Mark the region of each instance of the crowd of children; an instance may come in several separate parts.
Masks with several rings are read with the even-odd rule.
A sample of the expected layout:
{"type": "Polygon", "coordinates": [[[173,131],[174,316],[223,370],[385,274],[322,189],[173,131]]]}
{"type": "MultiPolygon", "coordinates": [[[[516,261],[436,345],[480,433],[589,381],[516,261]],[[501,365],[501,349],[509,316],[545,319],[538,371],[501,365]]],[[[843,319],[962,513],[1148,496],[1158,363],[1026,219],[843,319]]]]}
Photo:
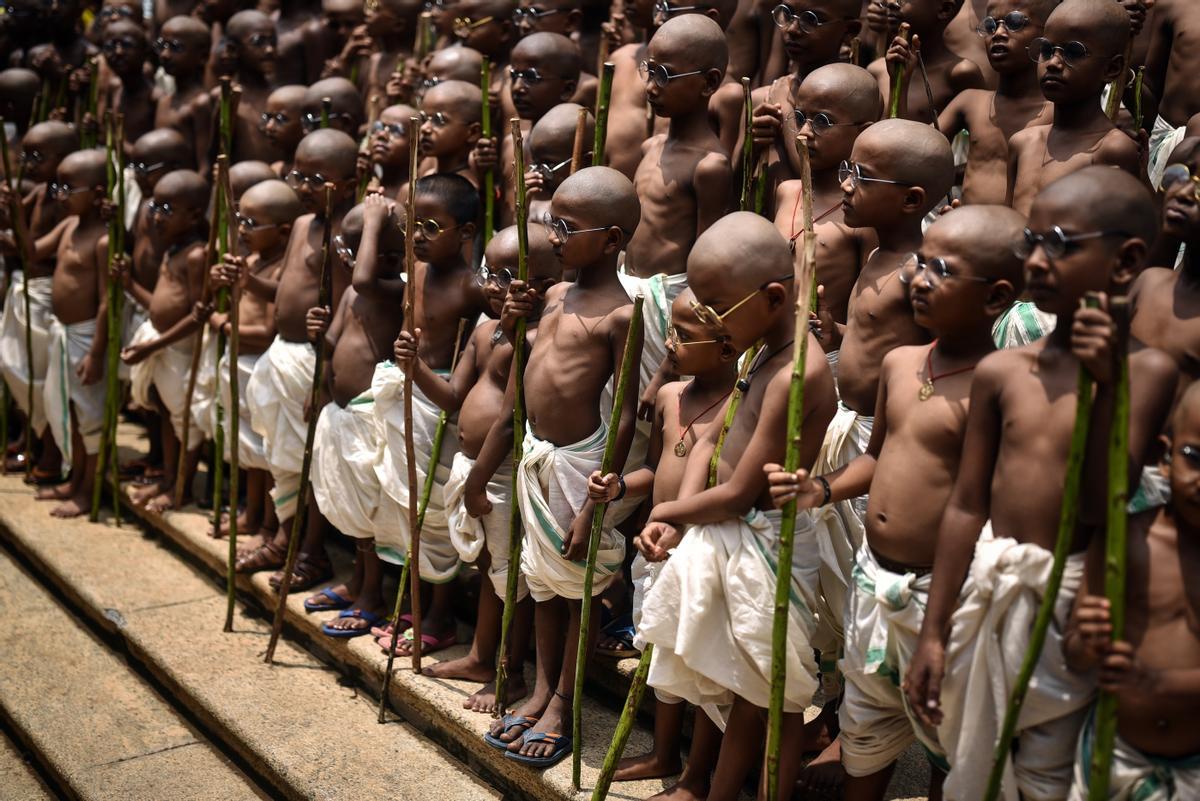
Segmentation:
{"type": "Polygon", "coordinates": [[[239,528],[238,573],[269,571],[278,590],[290,544],[297,553],[289,584],[331,637],[368,636],[402,656],[415,650],[412,614],[393,619],[385,583],[419,542],[421,652],[454,646],[467,577],[480,577],[472,647],[462,658],[427,662],[424,675],[478,683],[464,707],[497,716],[484,739],[513,761],[546,768],[570,754],[576,663],[652,652],[646,680],[655,693],[654,749],[619,762],[615,780],[677,777],[657,799],[731,801],[763,773],[777,581],[789,581],[779,798],[884,799],[899,756],[917,742],[930,762],[929,798],[979,801],[1054,565],[1081,388],[1093,396],[1074,527],[1043,644],[1001,773],[1005,801],[1081,801],[1089,796],[1101,695],[1116,694],[1117,730],[1108,799],[1200,800],[1200,596],[1185,575],[1200,564],[1200,333],[1200,51],[1200,2],[1175,0],[651,0],[364,0],[9,0],[0,13],[0,103],[8,158],[0,191],[4,291],[0,330],[7,471],[23,471],[56,518],[84,516],[92,506],[112,403],[147,430],[150,452],[119,467],[130,503],[156,513],[222,496],[212,477],[236,454],[243,495],[214,510],[216,536],[239,528]],[[1110,419],[1129,406],[1125,614],[1105,594],[1110,419]],[[336,584],[328,545],[353,542],[354,574],[336,584]],[[778,565],[782,508],[796,513],[792,565],[778,565]],[[797,330],[808,336],[801,409],[792,390],[797,330]],[[805,284],[805,220],[815,236],[815,287],[805,284]],[[596,508],[603,506],[593,577],[585,571],[596,508]],[[616,390],[630,348],[629,388],[616,390]],[[497,697],[498,657],[510,676],[497,697]],[[800,470],[782,467],[797,444],[800,470]]]}

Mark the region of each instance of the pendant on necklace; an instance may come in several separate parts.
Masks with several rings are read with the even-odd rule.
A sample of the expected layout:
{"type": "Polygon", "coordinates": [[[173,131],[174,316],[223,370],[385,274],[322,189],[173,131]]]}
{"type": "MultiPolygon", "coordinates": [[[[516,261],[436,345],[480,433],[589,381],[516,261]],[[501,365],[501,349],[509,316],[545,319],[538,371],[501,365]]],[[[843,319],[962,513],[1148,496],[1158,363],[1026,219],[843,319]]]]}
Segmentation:
{"type": "Polygon", "coordinates": [[[918,399],[923,402],[932,397],[935,391],[934,383],[931,379],[927,378],[920,387],[918,393],[918,399]]]}
{"type": "Polygon", "coordinates": [[[673,450],[676,456],[681,458],[687,455],[688,449],[683,439],[680,439],[675,445],[673,450]]]}

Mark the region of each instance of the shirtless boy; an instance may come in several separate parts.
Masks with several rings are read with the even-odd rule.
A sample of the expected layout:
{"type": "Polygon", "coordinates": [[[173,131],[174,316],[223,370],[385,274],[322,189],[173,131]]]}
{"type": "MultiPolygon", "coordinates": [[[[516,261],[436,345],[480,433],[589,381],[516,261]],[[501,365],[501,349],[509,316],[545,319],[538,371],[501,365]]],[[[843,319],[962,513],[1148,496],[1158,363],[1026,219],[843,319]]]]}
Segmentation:
{"type": "Polygon", "coordinates": [[[275,86],[275,66],[277,59],[277,39],[274,24],[269,17],[259,11],[247,10],[233,14],[226,26],[226,51],[235,62],[234,82],[242,91],[236,110],[236,119],[234,124],[232,161],[257,160],[271,162],[286,155],[272,148],[268,140],[259,133],[261,111],[275,86]]]}
{"type": "Polygon", "coordinates": [[[459,44],[478,51],[491,60],[492,67],[492,89],[498,89],[503,80],[510,54],[512,38],[512,14],[515,4],[512,0],[459,0],[451,4],[447,12],[451,22],[453,33],[459,44]]]}
{"type": "Polygon", "coordinates": [[[292,167],[292,158],[295,150],[305,133],[302,124],[303,108],[307,87],[299,85],[285,85],[274,90],[267,97],[264,110],[259,117],[259,130],[273,149],[281,155],[280,160],[273,162],[273,166],[280,177],[285,177],[292,167]]]}
{"type": "Polygon", "coordinates": [[[370,130],[371,141],[370,160],[372,170],[367,192],[379,192],[390,198],[400,199],[402,189],[408,184],[411,140],[411,120],[418,112],[410,106],[401,104],[387,107],[382,111],[370,130]]]}
{"type": "MultiPolygon", "coordinates": [[[[1054,332],[1030,345],[1001,350],[984,358],[975,369],[960,468],[940,525],[929,599],[916,650],[901,683],[912,709],[926,725],[936,727],[950,765],[944,796],[951,801],[980,798],[991,766],[995,737],[1018,665],[1001,654],[1024,654],[1025,640],[1014,633],[1029,631],[1052,559],[1075,412],[1077,378],[1081,362],[1071,328],[1080,326],[1079,304],[1088,290],[1122,294],[1142,266],[1157,227],[1148,193],[1137,180],[1115,169],[1092,167],[1058,180],[1039,194],[1015,253],[1024,257],[1028,292],[1041,309],[1058,315],[1054,332]],[[1006,613],[989,609],[992,603],[1005,603],[1006,613]],[[992,600],[993,587],[1011,587],[992,600]]],[[[1094,685],[1087,677],[1072,676],[1062,662],[1062,636],[1074,593],[1080,585],[1086,541],[1073,543],[1049,634],[1025,702],[1011,775],[1026,798],[1065,798],[1070,782],[1074,746],[1094,685]]],[[[1175,391],[1176,367],[1164,353],[1147,348],[1131,355],[1130,459],[1137,469],[1144,463],[1148,446],[1161,431],[1175,391]]],[[[1103,358],[1089,357],[1088,372],[1098,377],[1103,358]]],[[[1097,406],[1106,390],[1103,380],[1098,386],[1097,406]]],[[[1103,313],[1102,327],[1112,326],[1103,313]]]]}
{"type": "Polygon", "coordinates": [[[952,141],[961,130],[968,130],[970,137],[962,199],[963,203],[1001,204],[1006,200],[1009,155],[1008,142],[1018,131],[1052,122],[1053,105],[1047,102],[1039,86],[1037,65],[1027,56],[1029,45],[1042,34],[1047,19],[1058,0],[989,0],[987,14],[980,24],[980,32],[986,47],[987,59],[998,76],[997,89],[971,88],[959,93],[939,115],[939,129],[952,141]]]}
{"type": "MultiPolygon", "coordinates": [[[[357,149],[355,141],[339,130],[318,130],[304,137],[295,153],[295,167],[287,176],[288,185],[293,188],[306,212],[293,225],[277,283],[255,274],[246,278],[246,289],[275,304],[276,336],[255,367],[246,388],[254,431],[263,437],[265,454],[275,485],[271,492],[280,525],[278,537],[237,560],[240,573],[282,567],[299,492],[298,483],[306,429],[304,406],[309,396],[315,352],[308,338],[306,320],[308,310],[317,305],[325,203],[323,181],[333,183],[333,233],[339,233],[341,219],[353,203],[357,149]]],[[[328,577],[331,571],[329,563],[298,559],[291,589],[307,589],[328,577]]],[[[343,270],[332,269],[333,305],[337,305],[350,279],[343,270]]]]}
{"type": "MultiPolygon", "coordinates": [[[[656,505],[635,544],[649,563],[666,561],[644,602],[637,642],[655,645],[647,683],[657,690],[687,700],[700,708],[688,767],[680,782],[661,797],[726,801],[738,798],[749,770],[761,763],[768,703],[774,576],[769,555],[776,550],[780,516],[772,510],[763,464],[780,461],[784,454],[789,382],[793,361],[796,290],[791,256],[785,239],[763,217],[740,211],[718,221],[698,239],[688,259],[689,286],[696,295],[695,315],[731,356],[762,340],[763,348],[750,366],[746,390],[720,453],[716,486],[704,489],[720,425],[711,425],[689,454],[677,499],[656,505]],[[691,593],[695,587],[705,587],[703,602],[691,593]],[[721,722],[726,734],[717,748],[721,722]],[[715,774],[708,780],[715,756],[715,774]]],[[[817,591],[817,543],[812,518],[807,513],[797,517],[795,551],[789,577],[793,598],[789,611],[782,786],[791,787],[797,778],[804,726],[803,713],[817,687],[812,641],[814,604],[817,591]]],[[[813,465],[837,401],[833,379],[825,359],[807,360],[801,430],[801,465],[813,465]]],[[[809,353],[817,353],[817,340],[809,334],[809,353]]]]}
{"type": "MultiPolygon", "coordinates": [[[[554,192],[561,183],[569,175],[573,153],[576,128],[580,106],[573,103],[560,103],[545,113],[532,128],[528,135],[529,163],[525,178],[529,215],[529,219],[540,221],[549,210],[554,192]]],[[[594,121],[589,112],[584,127],[584,149],[581,167],[589,165],[592,145],[594,141],[594,121]]]]}
{"type": "MultiPolygon", "coordinates": [[[[196,330],[203,324],[193,314],[193,307],[201,299],[204,276],[206,235],[204,217],[209,197],[209,186],[197,172],[178,169],[159,180],[147,208],[154,235],[162,250],[158,276],[150,293],[133,279],[131,271],[124,271],[125,289],[150,314],[121,353],[121,360],[132,367],[133,398],[141,407],[158,409],[162,419],[162,443],[166,470],[161,481],[144,488],[132,501],[158,513],[173,507],[175,472],[171,467],[179,463],[188,378],[196,330]]],[[[184,498],[188,500],[203,438],[193,421],[187,437],[192,446],[186,458],[184,498]]]]}
{"type": "Polygon", "coordinates": [[[443,174],[457,174],[478,187],[481,183],[470,163],[472,150],[480,136],[482,112],[482,95],[478,84],[452,80],[439,83],[428,90],[422,98],[420,116],[421,121],[418,144],[423,159],[418,169],[420,175],[443,174]]]}
{"type": "Polygon", "coordinates": [[[193,168],[195,164],[193,149],[181,134],[171,127],[149,131],[134,142],[129,165],[133,172],[140,198],[133,212],[131,229],[133,242],[131,278],[148,294],[153,292],[160,268],[162,255],[166,247],[157,236],[149,205],[157,185],[162,178],[173,171],[193,168]]]}
{"type": "MultiPolygon", "coordinates": [[[[1085,573],[1086,588],[1078,595],[1063,649],[1071,669],[1087,675],[1098,668],[1100,688],[1117,695],[1117,734],[1107,799],[1150,797],[1157,793],[1182,799],[1200,795],[1200,769],[1195,762],[1200,743],[1194,723],[1200,704],[1195,677],[1200,654],[1200,641],[1195,622],[1200,611],[1191,580],[1197,567],[1196,533],[1200,518],[1196,494],[1200,473],[1200,383],[1187,388],[1172,418],[1169,457],[1162,469],[1171,484],[1171,501],[1166,505],[1130,516],[1125,628],[1113,642],[1110,604],[1103,594],[1104,542],[1097,536],[1088,551],[1085,573]]],[[[1076,759],[1070,801],[1084,801],[1088,796],[1095,717],[1087,719],[1076,759]]]]}
{"type": "Polygon", "coordinates": [[[1105,86],[1124,72],[1124,48],[1130,34],[1129,15],[1112,0],[1066,0],[1048,16],[1043,36],[1031,44],[1031,56],[1037,56],[1039,81],[1044,97],[1053,104],[1053,123],[1026,128],[1013,135],[1009,143],[1008,192],[1006,203],[1027,216],[1034,199],[1041,189],[1061,177],[1089,165],[1113,165],[1139,176],[1141,167],[1137,143],[1113,125],[1098,101],[1105,86]]]}
{"type": "Polygon", "coordinates": [[[112,77],[99,89],[98,114],[103,115],[105,111],[124,113],[124,143],[127,151],[136,139],[155,127],[155,110],[157,105],[153,82],[144,69],[150,50],[144,29],[130,20],[120,19],[107,26],[102,45],[104,60],[112,77]]]}
{"type": "MultiPolygon", "coordinates": [[[[619,254],[639,220],[638,200],[632,183],[616,170],[592,166],[566,179],[555,193],[551,211],[550,241],[565,270],[574,269],[577,280],[550,287],[526,368],[524,385],[528,419],[522,461],[518,467],[517,490],[525,532],[520,567],[535,603],[536,683],[526,702],[492,726],[487,741],[506,750],[508,757],[535,767],[549,767],[571,753],[571,739],[555,733],[569,731],[579,632],[584,571],[593,507],[587,496],[587,478],[602,460],[608,424],[602,409],[603,394],[623,358],[633,307],[616,273],[619,254]]],[[[467,509],[476,514],[486,511],[485,487],[512,447],[503,435],[489,435],[466,483],[467,509]]],[[[592,595],[600,595],[611,583],[623,560],[625,538],[607,526],[601,533],[592,595]]],[[[620,417],[612,463],[623,473],[633,437],[637,399],[636,375],[631,375],[620,417]]],[[[512,418],[512,376],[499,419],[512,418]]],[[[599,604],[593,606],[592,632],[598,632],[599,604]]],[[[634,332],[632,347],[641,350],[641,331],[634,332]]]]}
{"type": "Polygon", "coordinates": [[[848,603],[845,646],[840,666],[847,685],[839,711],[842,764],[846,771],[843,797],[852,801],[882,801],[897,758],[917,738],[934,763],[930,796],[937,799],[947,766],[936,733],[909,714],[892,676],[904,676],[916,640],[929,587],[938,525],[958,472],[972,377],[977,362],[995,349],[991,334],[993,322],[1023,290],[1023,262],[1011,252],[1011,243],[1021,234],[1025,219],[1006,207],[974,205],[954,210],[931,225],[919,250],[903,268],[917,323],[937,337],[932,345],[896,347],[883,358],[872,433],[865,452],[838,470],[810,477],[805,470],[791,475],[776,464],[766,466],[777,506],[796,496],[802,509],[869,495],[864,546],[856,554],[855,577],[848,603]],[[887,643],[884,653],[872,653],[872,643],[887,643]],[[879,601],[881,597],[898,599],[889,605],[879,601]]]}
{"type": "Polygon", "coordinates": [[[322,127],[323,99],[328,97],[331,102],[329,113],[329,127],[339,130],[356,139],[365,120],[363,100],[355,86],[345,78],[335,77],[317,81],[307,88],[302,105],[301,127],[304,133],[308,134],[322,127]]]}
{"type": "MultiPolygon", "coordinates": [[[[487,484],[488,513],[472,518],[465,506],[465,482],[493,426],[511,433],[511,416],[506,426],[496,418],[496,409],[502,406],[513,356],[512,344],[501,329],[499,320],[489,320],[476,327],[452,377],[442,378],[417,357],[420,330],[415,337],[404,331],[396,343],[396,361],[403,369],[415,369],[414,378],[423,393],[445,412],[457,415],[458,448],[445,487],[445,502],[451,539],[463,563],[476,563],[487,579],[481,584],[475,630],[470,651],[465,657],[424,668],[424,675],[484,682],[483,687],[463,701],[464,708],[491,714],[497,707],[494,680],[503,604],[510,566],[508,562],[512,481],[512,461],[504,462],[487,484]]],[[[495,234],[486,250],[486,267],[479,267],[476,279],[486,292],[491,315],[498,317],[518,266],[517,228],[511,226],[495,234]]],[[[511,643],[515,644],[509,658],[510,681],[504,707],[526,696],[523,669],[533,610],[525,583],[518,578],[518,602],[511,643]]],[[[532,303],[561,278],[562,269],[541,226],[533,223],[528,236],[528,267],[531,280],[517,289],[529,288],[532,303]]],[[[527,319],[526,342],[535,340],[538,322],[536,309],[527,319]]]]}
{"type": "Polygon", "coordinates": [[[1147,120],[1154,120],[1150,141],[1150,172],[1152,184],[1156,186],[1169,154],[1184,136],[1183,128],[1200,112],[1200,72],[1197,59],[1200,52],[1200,6],[1186,0],[1156,0],[1149,20],[1150,36],[1144,81],[1147,120]]]}
{"type": "Polygon", "coordinates": [[[203,68],[207,60],[211,34],[209,29],[202,21],[190,16],[179,16],[165,21],[153,45],[164,72],[172,77],[175,83],[175,93],[158,97],[154,121],[154,128],[173,128],[194,148],[193,163],[202,168],[202,174],[207,174],[215,117],[210,95],[203,82],[203,68]]]}

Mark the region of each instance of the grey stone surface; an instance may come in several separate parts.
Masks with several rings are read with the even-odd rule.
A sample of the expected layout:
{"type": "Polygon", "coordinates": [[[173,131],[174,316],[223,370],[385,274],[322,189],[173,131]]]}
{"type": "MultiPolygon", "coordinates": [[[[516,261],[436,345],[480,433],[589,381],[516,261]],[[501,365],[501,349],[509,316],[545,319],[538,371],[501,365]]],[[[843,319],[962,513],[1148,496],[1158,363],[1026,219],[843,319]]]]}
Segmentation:
{"type": "Polygon", "coordinates": [[[2,735],[0,735],[0,792],[7,798],[24,801],[51,801],[54,797],[49,791],[15,745],[2,735]]]}

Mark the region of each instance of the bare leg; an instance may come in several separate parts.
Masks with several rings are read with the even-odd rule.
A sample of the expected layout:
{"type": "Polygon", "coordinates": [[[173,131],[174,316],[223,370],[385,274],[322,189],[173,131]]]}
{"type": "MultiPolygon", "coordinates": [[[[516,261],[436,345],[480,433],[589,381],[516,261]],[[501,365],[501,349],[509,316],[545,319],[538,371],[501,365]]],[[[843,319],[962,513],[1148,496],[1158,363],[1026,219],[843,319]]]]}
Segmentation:
{"type": "MultiPolygon", "coordinates": [[[[387,612],[382,594],[382,567],[375,549],[375,540],[372,538],[356,540],[355,580],[358,586],[353,588],[355,600],[354,609],[361,610],[379,616],[384,616],[387,612]]],[[[365,631],[371,627],[371,621],[358,617],[339,617],[328,624],[331,629],[365,631]]]]}
{"type": "MultiPolygon", "coordinates": [[[[561,633],[567,625],[568,612],[566,600],[555,598],[548,601],[534,603],[534,632],[536,644],[535,683],[533,691],[513,713],[517,716],[540,718],[548,706],[558,684],[563,665],[563,637],[561,633]]],[[[511,743],[519,739],[527,727],[516,727],[505,734],[502,720],[493,723],[491,734],[503,741],[511,743]]]]}
{"type": "MultiPolygon", "coordinates": [[[[422,611],[422,638],[432,636],[440,640],[455,631],[455,622],[452,609],[452,599],[453,587],[452,583],[434,584],[422,582],[422,597],[432,597],[428,609],[422,611]]],[[[402,636],[404,630],[400,630],[401,639],[397,642],[396,651],[398,655],[412,655],[412,642],[402,636]]],[[[428,643],[424,643],[426,651],[430,647],[428,643]]]]}
{"type": "MultiPolygon", "coordinates": [[[[788,801],[793,795],[797,780],[802,768],[802,757],[805,752],[804,748],[807,726],[805,725],[803,713],[785,713],[783,716],[781,736],[781,751],[778,801],[788,801]]],[[[766,795],[765,778],[762,796],[766,795]]]]}
{"type": "MultiPolygon", "coordinates": [[[[165,408],[155,392],[154,399],[159,412],[155,418],[158,422],[159,433],[158,438],[161,444],[162,457],[164,461],[164,471],[161,478],[134,489],[130,495],[134,504],[148,508],[152,501],[156,502],[164,496],[172,496],[181,445],[175,434],[168,414],[164,414],[165,408]]],[[[185,466],[185,477],[188,470],[185,466]]]]}
{"type": "Polygon", "coordinates": [[[671,703],[657,700],[655,706],[653,749],[646,754],[625,758],[620,761],[614,776],[614,781],[626,781],[666,777],[679,773],[682,765],[680,757],[680,742],[686,704],[681,702],[671,703]]]}
{"type": "Polygon", "coordinates": [[[281,527],[273,500],[269,494],[274,486],[274,480],[269,471],[262,471],[263,477],[263,484],[261,490],[261,502],[263,509],[263,517],[259,532],[264,535],[264,541],[269,541],[265,536],[269,534],[272,539],[281,527]]]}
{"type": "Polygon", "coordinates": [[[935,765],[931,765],[931,773],[929,795],[928,794],[929,801],[943,801],[943,787],[947,774],[935,765]]]}
{"type": "Polygon", "coordinates": [[[709,793],[711,776],[717,763],[723,737],[721,730],[701,709],[695,709],[692,743],[685,766],[678,782],[663,792],[652,797],[649,801],[704,801],[709,793]]]}
{"type": "Polygon", "coordinates": [[[61,471],[62,463],[62,454],[54,440],[48,425],[40,437],[41,447],[40,457],[35,468],[42,476],[56,475],[61,471]]]}
{"type": "Polygon", "coordinates": [[[60,518],[71,518],[80,516],[89,512],[98,462],[98,454],[87,454],[72,410],[72,479],[70,483],[71,490],[70,495],[62,503],[51,510],[51,515],[60,518]]]}

